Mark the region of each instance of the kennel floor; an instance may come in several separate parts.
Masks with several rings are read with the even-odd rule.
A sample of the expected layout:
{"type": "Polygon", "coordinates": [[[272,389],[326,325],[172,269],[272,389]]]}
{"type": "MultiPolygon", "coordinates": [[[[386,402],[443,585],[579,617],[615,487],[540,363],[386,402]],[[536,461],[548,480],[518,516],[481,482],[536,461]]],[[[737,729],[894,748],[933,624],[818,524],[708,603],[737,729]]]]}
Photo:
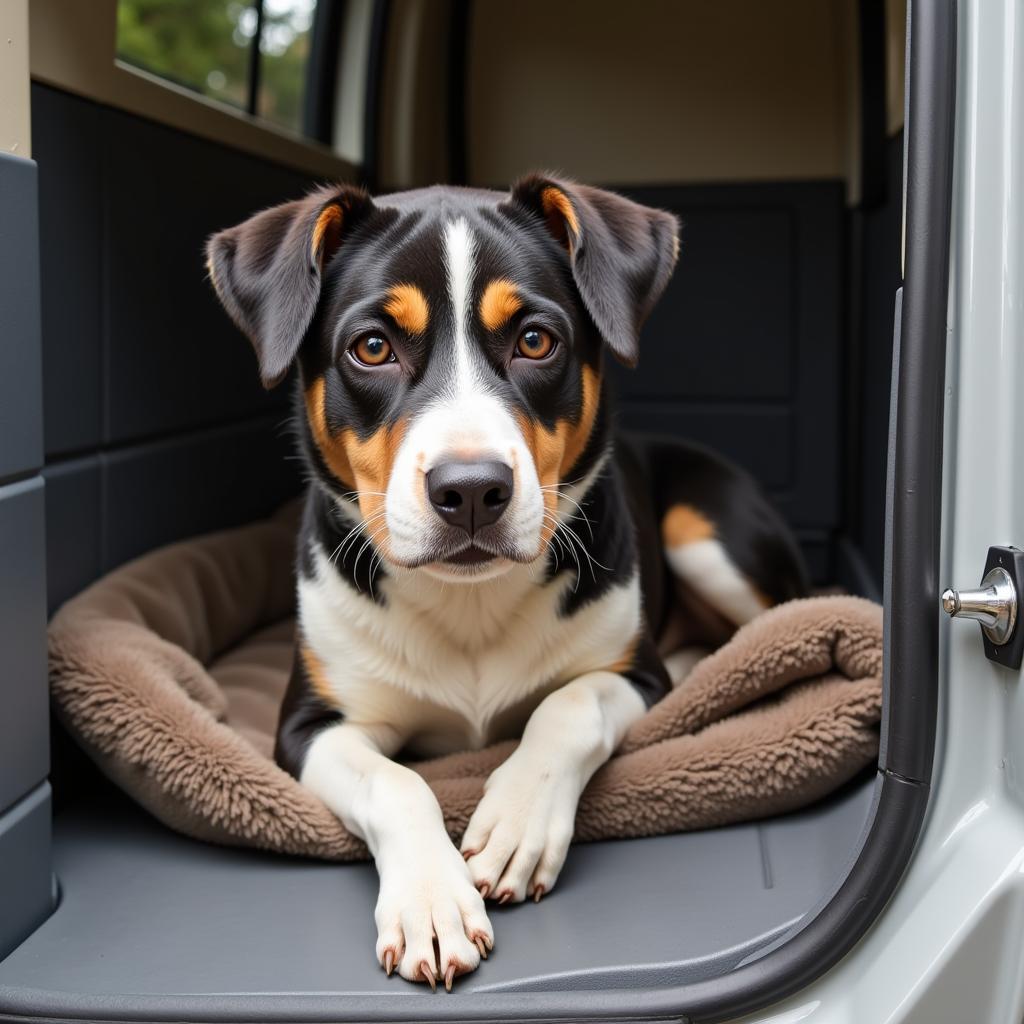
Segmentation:
{"type": "Polygon", "coordinates": [[[451,996],[386,977],[374,959],[376,874],[369,864],[337,865],[205,845],[167,830],[113,789],[105,787],[57,815],[54,826],[55,869],[61,897],[54,913],[0,965],[0,1012],[134,1019],[144,1010],[154,1019],[170,1019],[196,1002],[231,1018],[233,999],[258,993],[281,1010],[313,1000],[320,1006],[355,996],[402,1000],[458,999],[460,994],[682,985],[717,976],[761,955],[839,885],[858,847],[875,788],[869,774],[814,808],[762,822],[681,835],[575,845],[556,889],[540,903],[492,908],[496,949],[478,972],[458,980],[451,996]]]}

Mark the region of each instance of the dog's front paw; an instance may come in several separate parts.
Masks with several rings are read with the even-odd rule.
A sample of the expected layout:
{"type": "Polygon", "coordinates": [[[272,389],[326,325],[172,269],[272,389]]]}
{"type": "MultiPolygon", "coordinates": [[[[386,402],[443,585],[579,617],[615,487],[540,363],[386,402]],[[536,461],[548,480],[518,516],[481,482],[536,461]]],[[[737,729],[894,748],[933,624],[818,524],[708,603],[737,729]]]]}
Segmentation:
{"type": "Polygon", "coordinates": [[[480,894],[474,886],[466,865],[453,846],[445,841],[391,852],[383,862],[379,861],[380,889],[375,915],[378,931],[377,958],[389,975],[396,967],[402,977],[410,981],[428,983],[433,990],[441,979],[450,992],[454,978],[474,970],[493,947],[493,931],[480,894]]]}
{"type": "Polygon", "coordinates": [[[576,809],[582,785],[577,773],[567,766],[544,762],[521,747],[487,780],[484,795],[469,823],[461,845],[475,884],[482,894],[501,903],[523,901],[528,895],[537,901],[552,888],[564,863],[573,834],[576,809]]]}

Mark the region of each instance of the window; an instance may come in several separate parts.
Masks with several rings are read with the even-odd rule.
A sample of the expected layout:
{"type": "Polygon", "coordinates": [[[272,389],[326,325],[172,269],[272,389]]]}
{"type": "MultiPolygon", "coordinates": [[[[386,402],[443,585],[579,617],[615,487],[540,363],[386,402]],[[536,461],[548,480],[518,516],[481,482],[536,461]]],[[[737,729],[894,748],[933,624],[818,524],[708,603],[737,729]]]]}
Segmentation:
{"type": "Polygon", "coordinates": [[[277,124],[297,131],[301,131],[311,43],[315,0],[263,0],[259,54],[260,69],[258,94],[255,113],[277,124]]]}
{"type": "Polygon", "coordinates": [[[303,133],[316,0],[118,0],[117,55],[123,61],[172,82],[261,117],[292,132],[303,133]]]}

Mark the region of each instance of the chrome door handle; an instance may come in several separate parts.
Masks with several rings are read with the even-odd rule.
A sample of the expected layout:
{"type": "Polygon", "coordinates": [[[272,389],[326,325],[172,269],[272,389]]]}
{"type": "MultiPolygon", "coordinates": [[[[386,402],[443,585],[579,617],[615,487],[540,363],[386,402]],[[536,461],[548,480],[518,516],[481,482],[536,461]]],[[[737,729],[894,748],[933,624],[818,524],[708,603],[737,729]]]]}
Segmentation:
{"type": "Polygon", "coordinates": [[[972,619],[980,623],[986,657],[1009,668],[1019,669],[1024,655],[1024,626],[1018,626],[1018,608],[1021,586],[1024,582],[1024,552],[1016,548],[994,546],[989,549],[983,578],[978,588],[960,591],[948,588],[941,595],[942,609],[952,618],[972,619]]]}
{"type": "Polygon", "coordinates": [[[1000,646],[1006,643],[1012,634],[1016,624],[1018,597],[1016,588],[1008,572],[1004,569],[997,567],[987,573],[982,582],[980,588],[962,591],[947,588],[942,595],[942,607],[950,617],[973,619],[981,623],[983,631],[992,643],[1000,646]]]}

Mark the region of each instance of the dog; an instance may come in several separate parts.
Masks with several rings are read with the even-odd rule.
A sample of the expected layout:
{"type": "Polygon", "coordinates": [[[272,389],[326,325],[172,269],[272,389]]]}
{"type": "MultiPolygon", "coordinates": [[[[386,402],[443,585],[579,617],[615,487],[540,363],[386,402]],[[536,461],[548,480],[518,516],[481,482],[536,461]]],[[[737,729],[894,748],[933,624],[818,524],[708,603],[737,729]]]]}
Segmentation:
{"type": "Polygon", "coordinates": [[[263,384],[273,388],[297,365],[296,428],[310,479],[298,543],[298,623],[294,666],[278,725],[276,759],[366,843],[379,873],[376,958],[388,973],[435,986],[477,968],[495,942],[484,901],[516,902],[550,893],[567,856],[580,793],[635,721],[683,676],[698,652],[716,646],[760,612],[807,590],[800,553],[780,519],[748,475],[706,450],[674,440],[627,437],[615,431],[605,357],[636,364],[641,326],[672,275],[680,247],[675,216],[557,176],[534,174],[506,193],[441,186],[373,198],[354,186],[323,187],[213,236],[207,244],[208,271],[223,306],[254,347],[263,384]],[[457,850],[427,783],[394,758],[402,751],[430,757],[513,737],[520,745],[491,776],[457,850]]]}

